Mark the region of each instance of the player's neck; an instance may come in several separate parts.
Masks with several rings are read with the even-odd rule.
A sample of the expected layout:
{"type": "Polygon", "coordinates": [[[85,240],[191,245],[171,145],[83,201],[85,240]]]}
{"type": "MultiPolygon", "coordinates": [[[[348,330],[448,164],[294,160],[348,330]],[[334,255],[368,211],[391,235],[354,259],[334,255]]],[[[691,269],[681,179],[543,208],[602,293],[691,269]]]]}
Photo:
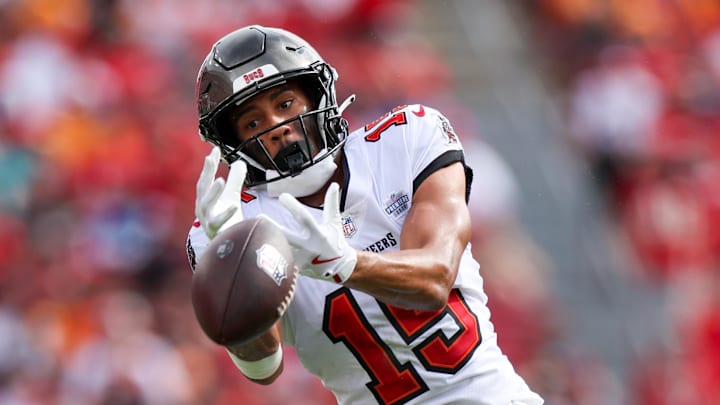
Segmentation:
{"type": "Polygon", "coordinates": [[[328,181],[316,192],[307,196],[297,198],[302,204],[312,207],[319,207],[323,206],[325,194],[328,188],[333,182],[337,182],[341,188],[344,186],[344,179],[345,177],[343,160],[344,158],[342,150],[336,158],[337,168],[328,181]]]}

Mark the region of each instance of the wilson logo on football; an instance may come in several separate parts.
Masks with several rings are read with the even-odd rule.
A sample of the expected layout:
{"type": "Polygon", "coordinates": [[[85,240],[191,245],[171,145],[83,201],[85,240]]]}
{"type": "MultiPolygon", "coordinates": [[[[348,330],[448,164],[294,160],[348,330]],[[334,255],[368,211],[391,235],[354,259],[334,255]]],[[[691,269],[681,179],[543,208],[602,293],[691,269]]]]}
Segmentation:
{"type": "Polygon", "coordinates": [[[232,251],[234,247],[234,243],[233,241],[228,239],[229,240],[225,240],[220,246],[219,245],[216,251],[217,256],[221,259],[223,259],[229,255],[232,251]]]}

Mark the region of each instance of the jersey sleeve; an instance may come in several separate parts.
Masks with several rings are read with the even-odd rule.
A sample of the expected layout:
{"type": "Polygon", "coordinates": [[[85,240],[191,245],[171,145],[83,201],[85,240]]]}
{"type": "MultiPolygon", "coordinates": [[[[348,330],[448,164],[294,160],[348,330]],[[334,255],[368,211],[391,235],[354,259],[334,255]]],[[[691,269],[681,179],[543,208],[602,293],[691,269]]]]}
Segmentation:
{"type": "Polygon", "coordinates": [[[210,242],[209,239],[197,221],[196,221],[190,229],[189,232],[186,245],[187,255],[191,270],[194,272],[197,264],[197,260],[202,256],[210,242]]]}
{"type": "MultiPolygon", "coordinates": [[[[405,142],[412,166],[413,182],[413,194],[423,181],[436,171],[456,162],[464,162],[464,154],[462,145],[449,120],[440,112],[432,108],[419,105],[413,105],[406,108],[406,113],[408,117],[408,130],[405,142]]],[[[465,166],[468,191],[471,178],[471,171],[465,166]]]]}

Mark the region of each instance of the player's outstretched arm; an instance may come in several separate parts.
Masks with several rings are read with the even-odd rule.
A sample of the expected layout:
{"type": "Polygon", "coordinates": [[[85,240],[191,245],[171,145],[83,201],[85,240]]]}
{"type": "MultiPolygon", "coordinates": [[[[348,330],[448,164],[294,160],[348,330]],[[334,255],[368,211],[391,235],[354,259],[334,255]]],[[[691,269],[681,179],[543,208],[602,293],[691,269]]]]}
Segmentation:
{"type": "Polygon", "coordinates": [[[242,344],[232,345],[226,345],[225,347],[232,361],[241,372],[245,376],[252,381],[264,385],[268,385],[275,381],[280,375],[283,369],[283,358],[281,342],[281,334],[280,321],[279,321],[262,335],[255,339],[242,344]]]}
{"type": "Polygon", "coordinates": [[[350,277],[344,284],[349,287],[367,292],[382,302],[407,309],[422,310],[439,310],[445,306],[457,274],[462,254],[470,238],[471,231],[470,216],[465,199],[466,185],[463,163],[457,162],[434,173],[422,183],[415,193],[400,236],[400,250],[378,253],[358,251],[356,265],[350,277]]]}

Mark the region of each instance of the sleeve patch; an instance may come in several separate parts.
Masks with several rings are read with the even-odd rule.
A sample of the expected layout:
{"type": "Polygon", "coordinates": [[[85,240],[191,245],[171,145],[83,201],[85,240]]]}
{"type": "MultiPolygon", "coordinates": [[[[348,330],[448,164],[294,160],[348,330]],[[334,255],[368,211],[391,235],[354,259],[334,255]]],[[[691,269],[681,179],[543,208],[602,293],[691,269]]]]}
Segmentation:
{"type": "Polygon", "coordinates": [[[458,137],[448,119],[443,116],[438,115],[438,119],[443,132],[446,138],[446,143],[449,145],[458,143],[458,137]]]}

